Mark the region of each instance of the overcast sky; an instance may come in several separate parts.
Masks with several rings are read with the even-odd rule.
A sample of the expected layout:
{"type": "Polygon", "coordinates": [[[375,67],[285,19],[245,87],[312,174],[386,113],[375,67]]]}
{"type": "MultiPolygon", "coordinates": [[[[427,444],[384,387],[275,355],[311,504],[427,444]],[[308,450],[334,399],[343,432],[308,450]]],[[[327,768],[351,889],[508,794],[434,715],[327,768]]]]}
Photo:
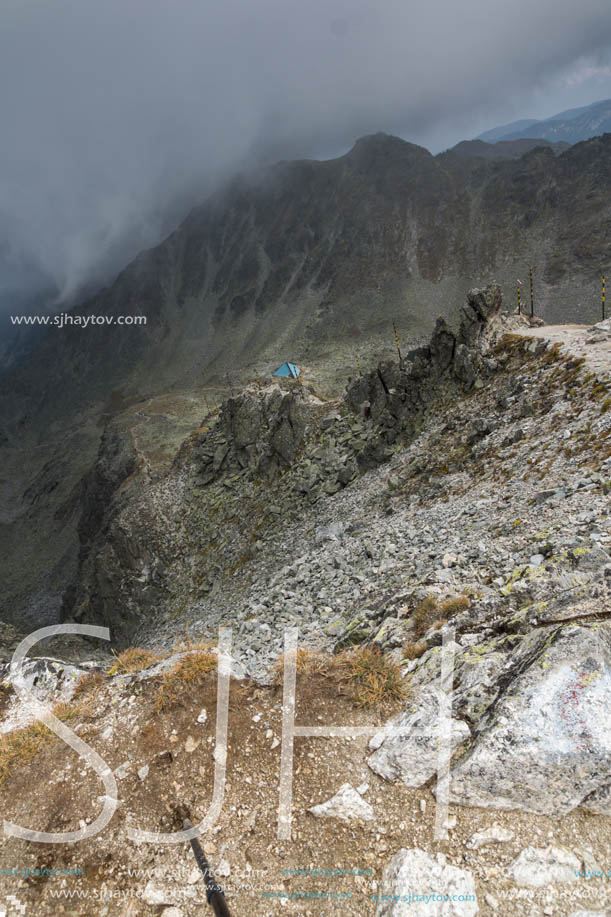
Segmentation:
{"type": "Polygon", "coordinates": [[[228,0],[0,0],[0,303],[16,302],[16,295],[53,287],[59,306],[88,284],[101,283],[142,248],[154,243],[223,176],[247,163],[297,156],[328,156],[345,151],[358,136],[384,129],[437,151],[498,124],[521,117],[546,117],[562,109],[611,97],[611,18],[607,0],[550,0],[228,0]]]}

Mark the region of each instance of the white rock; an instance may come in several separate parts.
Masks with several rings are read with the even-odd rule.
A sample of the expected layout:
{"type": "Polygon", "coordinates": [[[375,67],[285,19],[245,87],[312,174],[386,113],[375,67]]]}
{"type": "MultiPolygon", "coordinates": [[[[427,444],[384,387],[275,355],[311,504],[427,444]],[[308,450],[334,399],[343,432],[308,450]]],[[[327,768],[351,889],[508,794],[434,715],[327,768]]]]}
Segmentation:
{"type": "Polygon", "coordinates": [[[322,803],[308,809],[308,811],[317,817],[336,817],[346,821],[353,819],[358,819],[369,821],[375,818],[374,810],[350,784],[344,783],[332,798],[322,803]]]}
{"type": "Polygon", "coordinates": [[[222,859],[218,865],[216,872],[217,876],[222,877],[229,877],[231,874],[231,870],[229,862],[225,859],[222,859]]]}
{"type": "Polygon", "coordinates": [[[451,771],[450,801],[464,805],[505,809],[518,809],[558,817],[567,813],[608,782],[611,736],[608,727],[608,701],[611,690],[611,625],[602,621],[596,628],[578,625],[564,627],[549,644],[535,629],[526,637],[518,659],[529,649],[532,662],[525,668],[517,668],[515,676],[499,695],[492,715],[488,714],[480,721],[475,742],[451,771]]]}
{"type": "Polygon", "coordinates": [[[473,917],[478,911],[474,880],[471,872],[449,865],[442,865],[421,849],[400,850],[385,869],[380,887],[376,917],[452,917],[473,917]],[[389,900],[383,900],[386,895],[389,900]]]}
{"type": "Polygon", "coordinates": [[[185,751],[188,753],[193,753],[197,748],[200,743],[200,739],[196,739],[189,735],[186,740],[185,745],[185,751]]]}
{"type": "Polygon", "coordinates": [[[555,883],[562,883],[575,881],[579,878],[578,874],[582,868],[581,861],[571,852],[565,848],[551,846],[544,849],[530,846],[523,850],[508,868],[508,874],[519,887],[542,887],[555,883]]]}
{"type": "Polygon", "coordinates": [[[151,880],[144,889],[143,896],[144,902],[152,906],[156,906],[173,905],[175,896],[170,890],[160,888],[156,886],[152,880],[151,880]]]}
{"type": "Polygon", "coordinates": [[[607,872],[603,869],[590,852],[582,848],[573,848],[573,852],[582,860],[584,871],[600,875],[599,877],[607,876],[607,872]]]}
{"type": "Polygon", "coordinates": [[[447,568],[435,570],[435,578],[437,582],[444,583],[453,583],[453,576],[451,570],[447,568]]]}
{"type": "MultiPolygon", "coordinates": [[[[438,745],[440,728],[439,703],[432,691],[422,691],[413,701],[407,710],[390,720],[387,726],[398,727],[407,730],[403,733],[389,736],[381,742],[378,748],[367,760],[369,767],[375,772],[390,782],[400,777],[407,787],[419,787],[428,781],[437,771],[438,759],[438,745]]],[[[470,737],[470,730],[464,721],[452,720],[451,739],[452,752],[454,752],[470,737]]],[[[381,734],[377,734],[369,745],[376,743],[381,734]]]]}
{"type": "Polygon", "coordinates": [[[488,844],[510,842],[514,837],[514,832],[501,826],[494,822],[493,825],[478,832],[474,833],[465,846],[470,849],[477,849],[488,844]]]}
{"type": "Polygon", "coordinates": [[[125,762],[115,769],[114,773],[117,778],[121,780],[125,778],[129,772],[130,766],[130,761],[125,762]]]}
{"type": "Polygon", "coordinates": [[[149,767],[148,765],[144,765],[144,766],[138,769],[137,773],[140,780],[143,781],[148,775],[149,771],[149,767]]]}
{"type": "Polygon", "coordinates": [[[207,722],[208,717],[206,708],[203,708],[199,715],[198,714],[197,721],[198,723],[203,724],[207,722]]]}

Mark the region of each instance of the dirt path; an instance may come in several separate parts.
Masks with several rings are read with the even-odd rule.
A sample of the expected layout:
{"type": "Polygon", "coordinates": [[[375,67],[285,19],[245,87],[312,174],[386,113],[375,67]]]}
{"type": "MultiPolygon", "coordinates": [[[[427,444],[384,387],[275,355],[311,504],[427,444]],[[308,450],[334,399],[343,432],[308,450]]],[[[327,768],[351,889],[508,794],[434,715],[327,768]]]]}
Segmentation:
{"type": "Polygon", "coordinates": [[[560,343],[576,357],[585,357],[590,370],[598,374],[608,374],[611,370],[611,340],[594,343],[588,343],[589,334],[587,332],[589,326],[574,324],[559,324],[557,325],[545,325],[533,328],[525,326],[516,329],[516,332],[525,336],[549,339],[554,343],[560,343]]]}

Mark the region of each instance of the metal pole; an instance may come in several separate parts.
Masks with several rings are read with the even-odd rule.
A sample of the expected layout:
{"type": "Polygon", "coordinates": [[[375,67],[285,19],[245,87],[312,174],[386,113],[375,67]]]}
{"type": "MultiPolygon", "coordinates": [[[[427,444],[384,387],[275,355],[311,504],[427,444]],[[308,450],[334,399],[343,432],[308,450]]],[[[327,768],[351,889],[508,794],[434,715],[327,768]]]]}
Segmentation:
{"type": "Polygon", "coordinates": [[[530,290],[531,312],[531,317],[535,316],[534,315],[534,287],[533,270],[531,267],[529,271],[530,277],[530,290]]]}
{"type": "Polygon", "coordinates": [[[400,364],[402,362],[402,358],[400,348],[398,335],[395,323],[393,323],[393,327],[395,339],[395,344],[398,354],[400,364]]]}
{"type": "MultiPolygon", "coordinates": [[[[194,853],[196,861],[204,877],[206,886],[207,898],[208,903],[217,917],[231,917],[230,913],[225,900],[222,888],[216,882],[204,852],[199,842],[198,838],[191,838],[190,843],[194,853]]],[[[183,829],[188,830],[194,826],[189,819],[184,819],[183,824],[183,829]]]]}

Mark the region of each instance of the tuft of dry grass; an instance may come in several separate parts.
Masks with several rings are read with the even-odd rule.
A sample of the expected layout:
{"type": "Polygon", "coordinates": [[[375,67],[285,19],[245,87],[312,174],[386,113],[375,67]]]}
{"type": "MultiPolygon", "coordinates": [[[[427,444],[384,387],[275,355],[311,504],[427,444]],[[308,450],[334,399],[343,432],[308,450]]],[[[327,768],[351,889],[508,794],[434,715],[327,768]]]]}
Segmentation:
{"type": "MultiPolygon", "coordinates": [[[[297,649],[296,669],[298,673],[305,676],[321,676],[334,681],[341,686],[349,689],[355,704],[362,707],[383,706],[393,701],[402,699],[407,695],[406,687],[401,677],[399,665],[391,661],[378,647],[364,645],[357,648],[349,648],[334,656],[303,649],[297,649]]],[[[282,683],[285,658],[280,656],[273,682],[278,685],[282,683]]]]}
{"type": "Polygon", "coordinates": [[[145,669],[164,658],[162,656],[150,650],[141,648],[128,648],[116,656],[115,664],[108,671],[108,675],[127,674],[145,669]]]}
{"type": "Polygon", "coordinates": [[[427,595],[416,607],[413,612],[411,618],[413,623],[416,636],[421,637],[427,632],[439,618],[439,606],[436,598],[432,595],[427,595]]]}
{"type": "Polygon", "coordinates": [[[464,595],[452,597],[445,600],[440,604],[439,609],[442,620],[448,620],[456,614],[470,607],[470,601],[468,597],[464,595]]]}
{"type": "Polygon", "coordinates": [[[164,673],[160,680],[155,699],[155,709],[159,713],[169,710],[180,702],[184,694],[188,689],[204,682],[209,675],[217,670],[217,657],[210,646],[202,643],[199,650],[190,651],[179,659],[170,671],[164,673]]]}
{"type": "MultiPolygon", "coordinates": [[[[55,734],[39,720],[27,726],[0,735],[0,787],[17,768],[30,762],[42,749],[46,743],[55,734]]],[[[62,722],[72,719],[81,714],[80,706],[65,702],[59,702],[53,707],[51,712],[62,722]]]]}
{"type": "MultiPolygon", "coordinates": [[[[298,647],[296,657],[296,669],[298,673],[305,675],[326,675],[330,674],[333,668],[335,657],[298,647]]],[[[282,684],[285,661],[285,656],[281,656],[276,663],[273,681],[276,685],[282,684]]]]}
{"type": "Polygon", "coordinates": [[[173,644],[171,651],[171,654],[194,651],[200,651],[209,652],[211,648],[209,643],[207,641],[200,639],[194,639],[190,634],[188,624],[185,624],[185,638],[173,644]]]}
{"type": "Polygon", "coordinates": [[[414,625],[415,635],[419,638],[432,628],[439,629],[443,623],[470,606],[470,601],[468,597],[463,595],[448,598],[440,602],[432,595],[427,595],[416,607],[412,615],[412,620],[414,625]]]}
{"type": "Polygon", "coordinates": [[[427,651],[427,643],[423,641],[417,642],[405,643],[402,651],[404,660],[409,661],[419,658],[427,651]]]}
{"type": "Polygon", "coordinates": [[[356,705],[365,707],[382,706],[394,701],[402,700],[406,695],[406,686],[401,677],[400,667],[383,654],[379,648],[365,645],[353,650],[345,651],[337,657],[336,665],[339,680],[350,684],[354,692],[353,698],[356,705]]]}
{"type": "Polygon", "coordinates": [[[79,680],[72,696],[74,700],[88,696],[102,689],[106,682],[106,677],[101,671],[97,670],[83,674],[79,680]]]}

